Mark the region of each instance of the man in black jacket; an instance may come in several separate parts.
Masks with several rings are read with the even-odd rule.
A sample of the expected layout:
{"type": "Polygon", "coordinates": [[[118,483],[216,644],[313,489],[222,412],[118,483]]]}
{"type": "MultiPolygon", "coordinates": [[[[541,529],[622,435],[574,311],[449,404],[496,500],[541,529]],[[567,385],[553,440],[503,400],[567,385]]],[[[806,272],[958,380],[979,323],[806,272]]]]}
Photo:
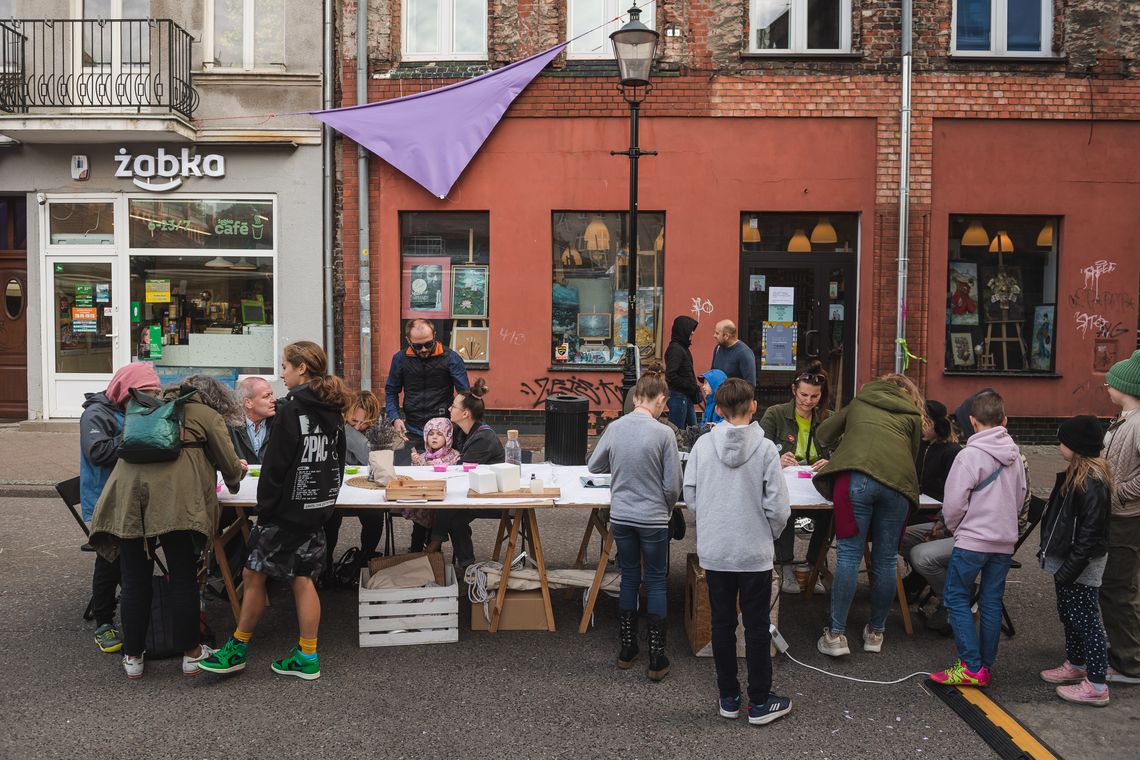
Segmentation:
{"type": "Polygon", "coordinates": [[[673,322],[670,342],[665,353],[665,365],[666,381],[670,392],[668,402],[668,419],[673,425],[682,430],[696,425],[694,406],[703,402],[703,395],[696,378],[690,347],[692,336],[698,326],[697,321],[687,316],[677,316],[673,322]]]}
{"type": "Polygon", "coordinates": [[[244,424],[230,426],[231,438],[238,457],[245,460],[248,464],[258,464],[263,461],[273,419],[276,412],[276,399],[271,385],[261,377],[247,377],[237,384],[237,390],[245,415],[244,424]]]}
{"type": "Polygon", "coordinates": [[[410,465],[411,448],[424,449],[423,425],[432,418],[449,416],[448,409],[456,393],[468,390],[469,384],[466,367],[462,358],[436,340],[434,324],[426,319],[412,319],[406,325],[405,336],[408,346],[394,355],[385,384],[385,406],[388,419],[409,444],[396,452],[396,464],[410,465]],[[404,419],[400,419],[400,396],[402,392],[404,419]]]}

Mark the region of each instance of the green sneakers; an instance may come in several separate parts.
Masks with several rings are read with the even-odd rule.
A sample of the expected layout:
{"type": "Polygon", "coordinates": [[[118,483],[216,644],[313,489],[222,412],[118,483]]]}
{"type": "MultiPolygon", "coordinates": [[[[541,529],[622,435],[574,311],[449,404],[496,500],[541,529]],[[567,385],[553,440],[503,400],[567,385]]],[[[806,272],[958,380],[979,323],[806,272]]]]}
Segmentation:
{"type": "Polygon", "coordinates": [[[298,647],[294,647],[289,656],[272,663],[272,669],[276,674],[295,676],[307,680],[314,680],[320,677],[319,663],[316,654],[310,659],[303,656],[298,647]]]}
{"type": "Polygon", "coordinates": [[[113,653],[118,652],[123,648],[123,643],[116,628],[111,624],[105,624],[98,627],[95,632],[95,640],[101,651],[105,653],[113,653]]]}
{"type": "Polygon", "coordinates": [[[246,665],[247,645],[240,642],[230,636],[221,649],[214,652],[209,656],[197,662],[198,669],[208,673],[223,674],[243,671],[246,665]]]}

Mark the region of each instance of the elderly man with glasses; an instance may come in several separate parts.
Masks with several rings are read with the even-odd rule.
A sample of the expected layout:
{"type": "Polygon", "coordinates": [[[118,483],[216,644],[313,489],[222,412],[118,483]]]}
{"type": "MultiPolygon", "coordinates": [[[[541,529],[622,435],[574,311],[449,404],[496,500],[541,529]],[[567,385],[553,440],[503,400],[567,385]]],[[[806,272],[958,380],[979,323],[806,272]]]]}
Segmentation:
{"type": "Polygon", "coordinates": [[[409,321],[405,329],[407,347],[394,355],[385,384],[385,402],[386,414],[408,445],[396,452],[396,464],[410,464],[411,448],[423,450],[423,425],[434,417],[448,417],[448,408],[457,392],[467,391],[470,385],[464,361],[457,353],[446,348],[436,338],[433,322],[423,319],[414,319],[409,321]],[[403,393],[403,419],[400,418],[400,397],[403,393]]]}

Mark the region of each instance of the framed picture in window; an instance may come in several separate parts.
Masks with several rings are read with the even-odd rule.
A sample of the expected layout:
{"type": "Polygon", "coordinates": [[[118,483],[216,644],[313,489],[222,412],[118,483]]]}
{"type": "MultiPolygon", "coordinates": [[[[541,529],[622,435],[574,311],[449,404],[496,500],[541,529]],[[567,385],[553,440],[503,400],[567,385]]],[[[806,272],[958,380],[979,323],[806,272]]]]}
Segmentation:
{"type": "Polygon", "coordinates": [[[972,336],[971,333],[964,332],[950,334],[951,353],[954,367],[970,367],[975,365],[975,359],[972,336]]]}
{"type": "Polygon", "coordinates": [[[1023,283],[1020,267],[983,267],[981,278],[984,282],[983,295],[983,309],[987,322],[1005,322],[1014,321],[1019,322],[1025,318],[1023,283]]]}
{"type": "Polygon", "coordinates": [[[432,257],[405,260],[402,275],[402,318],[443,319],[449,317],[450,299],[450,259],[446,257],[432,257]]]}
{"type": "Polygon", "coordinates": [[[486,319],[488,314],[488,295],[489,267],[485,265],[462,265],[453,267],[451,271],[451,317],[455,319],[486,319]]]}
{"type": "Polygon", "coordinates": [[[580,313],[578,317],[578,335],[579,339],[599,341],[612,338],[612,315],[603,313],[580,313]]]}
{"type": "Polygon", "coordinates": [[[489,361],[489,327],[481,326],[479,327],[456,327],[452,330],[451,341],[451,349],[461,356],[465,362],[477,362],[484,363],[489,361]]]}
{"type": "Polygon", "coordinates": [[[1047,371],[1052,369],[1055,311],[1055,305],[1040,305],[1035,307],[1032,331],[1030,335],[1030,365],[1033,369],[1047,371]]]}
{"type": "Polygon", "coordinates": [[[949,286],[949,322],[953,325],[968,325],[975,326],[979,324],[979,299],[977,263],[962,261],[950,261],[948,274],[949,286]]]}

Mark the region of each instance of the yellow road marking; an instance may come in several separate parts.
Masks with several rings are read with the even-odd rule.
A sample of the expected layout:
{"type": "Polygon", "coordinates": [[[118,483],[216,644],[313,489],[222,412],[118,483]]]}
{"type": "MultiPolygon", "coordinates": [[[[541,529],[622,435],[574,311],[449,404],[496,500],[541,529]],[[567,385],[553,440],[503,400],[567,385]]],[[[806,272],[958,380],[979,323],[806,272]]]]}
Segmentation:
{"type": "Polygon", "coordinates": [[[956,687],[964,698],[979,709],[991,723],[1005,731],[1019,748],[1035,760],[1061,760],[1046,747],[1005,710],[994,702],[980,689],[972,687],[956,687]]]}

